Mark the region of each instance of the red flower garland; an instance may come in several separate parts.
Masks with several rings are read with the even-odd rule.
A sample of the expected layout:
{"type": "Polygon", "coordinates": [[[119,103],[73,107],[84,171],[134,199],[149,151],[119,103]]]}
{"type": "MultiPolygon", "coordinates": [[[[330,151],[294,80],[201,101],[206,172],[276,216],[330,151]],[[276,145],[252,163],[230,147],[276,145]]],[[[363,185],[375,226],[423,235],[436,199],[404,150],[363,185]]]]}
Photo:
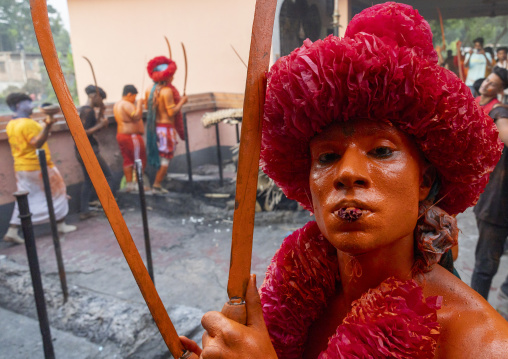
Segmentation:
{"type": "Polygon", "coordinates": [[[441,306],[442,297],[423,297],[422,288],[414,281],[401,281],[392,277],[384,281],[379,287],[370,290],[359,299],[353,303],[351,311],[337,329],[336,334],[330,338],[327,349],[319,355],[319,359],[356,358],[426,358],[433,359],[440,328],[436,312],[441,306]]]}
{"type": "MultiPolygon", "coordinates": [[[[301,358],[307,338],[309,327],[322,313],[330,296],[335,292],[335,286],[338,281],[338,263],[335,249],[321,234],[315,222],[310,222],[286,238],[281,247],[272,260],[260,291],[265,322],[279,359],[292,359],[301,358]]],[[[336,334],[330,338],[327,349],[319,355],[319,359],[354,358],[417,358],[433,358],[439,333],[439,326],[436,313],[441,304],[441,297],[424,298],[421,288],[412,280],[404,282],[390,277],[378,287],[369,291],[354,303],[350,312],[338,328],[336,334]]]]}

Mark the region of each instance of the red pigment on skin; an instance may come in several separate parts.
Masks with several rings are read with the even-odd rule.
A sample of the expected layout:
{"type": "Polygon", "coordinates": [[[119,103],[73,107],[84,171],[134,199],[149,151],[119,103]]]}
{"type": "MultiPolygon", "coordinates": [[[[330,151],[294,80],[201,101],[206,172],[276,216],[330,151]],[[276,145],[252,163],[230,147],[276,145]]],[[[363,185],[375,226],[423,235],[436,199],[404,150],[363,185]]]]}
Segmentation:
{"type": "Polygon", "coordinates": [[[337,211],[338,218],[339,217],[349,222],[353,222],[357,220],[361,217],[363,213],[360,209],[356,208],[342,208],[337,211]]]}

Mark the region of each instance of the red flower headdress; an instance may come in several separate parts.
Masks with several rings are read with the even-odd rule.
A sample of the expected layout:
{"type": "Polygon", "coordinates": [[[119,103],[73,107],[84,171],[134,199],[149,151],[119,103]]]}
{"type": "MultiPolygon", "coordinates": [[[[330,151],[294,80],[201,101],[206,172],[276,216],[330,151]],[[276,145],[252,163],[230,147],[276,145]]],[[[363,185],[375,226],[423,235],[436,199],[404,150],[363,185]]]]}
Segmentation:
{"type": "Polygon", "coordinates": [[[410,6],[391,2],[369,8],[354,17],[348,27],[344,39],[331,36],[313,43],[307,39],[303,46],[277,61],[269,72],[261,155],[261,167],[283,190],[287,197],[297,200],[308,210],[312,209],[309,185],[310,158],[309,140],[332,122],[360,118],[389,120],[401,130],[412,136],[424,155],[437,169],[441,185],[437,198],[443,198],[439,205],[450,214],[459,213],[475,203],[488,181],[489,175],[499,160],[502,148],[494,122],[476,105],[468,87],[451,72],[437,65],[437,55],[432,46],[432,36],[429,24],[410,6]]]}
{"type": "Polygon", "coordinates": [[[175,74],[177,68],[176,63],[172,60],[166,57],[162,56],[158,56],[149,61],[147,68],[148,74],[154,82],[165,82],[169,80],[169,78],[175,74]],[[160,71],[156,71],[157,66],[166,64],[168,66],[164,70],[160,71]]]}

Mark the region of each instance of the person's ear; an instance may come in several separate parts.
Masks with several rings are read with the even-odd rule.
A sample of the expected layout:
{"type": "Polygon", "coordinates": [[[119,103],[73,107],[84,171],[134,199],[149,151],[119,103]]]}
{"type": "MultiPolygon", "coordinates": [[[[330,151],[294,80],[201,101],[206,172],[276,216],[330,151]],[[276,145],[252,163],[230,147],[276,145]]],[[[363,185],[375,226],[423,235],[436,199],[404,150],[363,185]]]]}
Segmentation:
{"type": "Polygon", "coordinates": [[[429,164],[424,166],[420,180],[419,195],[419,201],[425,200],[428,196],[431,190],[437,175],[435,167],[429,164]]]}

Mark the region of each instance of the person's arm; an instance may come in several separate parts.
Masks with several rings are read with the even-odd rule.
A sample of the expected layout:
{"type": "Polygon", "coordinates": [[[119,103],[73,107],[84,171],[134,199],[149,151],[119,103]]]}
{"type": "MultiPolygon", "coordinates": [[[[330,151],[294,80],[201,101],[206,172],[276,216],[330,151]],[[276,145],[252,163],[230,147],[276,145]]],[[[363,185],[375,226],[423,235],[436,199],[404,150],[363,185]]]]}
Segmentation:
{"type": "Polygon", "coordinates": [[[133,121],[133,122],[137,122],[142,119],[143,112],[144,100],[138,100],[136,105],[135,108],[132,104],[131,109],[129,116],[133,121]]]}
{"type": "Polygon", "coordinates": [[[500,140],[504,143],[504,145],[508,147],[508,118],[500,118],[496,121],[496,125],[499,132],[499,136],[500,140]]]}
{"type": "Polygon", "coordinates": [[[436,46],[435,50],[436,50],[438,57],[438,62],[439,66],[443,66],[445,61],[444,60],[442,54],[442,50],[443,50],[440,46],[436,46]]]}
{"type": "Polygon", "coordinates": [[[172,117],[182,110],[181,109],[186,102],[187,102],[188,98],[187,96],[182,96],[180,100],[177,104],[175,104],[173,95],[171,89],[168,89],[168,90],[164,96],[165,106],[168,116],[172,117]]]}
{"type": "MultiPolygon", "coordinates": [[[[108,121],[106,117],[104,115],[105,107],[106,106],[102,105],[99,111],[97,122],[95,125],[89,128],[85,128],[85,132],[87,136],[91,135],[95,133],[108,125],[108,121]]],[[[90,116],[94,116],[93,109],[94,108],[86,108],[86,109],[80,112],[80,118],[82,122],[83,126],[85,126],[87,118],[90,116]]]]}
{"type": "Polygon", "coordinates": [[[30,145],[38,149],[42,147],[47,140],[52,126],[56,121],[53,116],[48,115],[44,122],[45,124],[44,128],[40,132],[39,134],[32,137],[29,141],[30,145]]]}
{"type": "Polygon", "coordinates": [[[469,61],[472,54],[473,50],[469,50],[471,51],[465,55],[464,67],[469,67],[469,61]]]}
{"type": "Polygon", "coordinates": [[[490,54],[485,52],[482,48],[481,53],[482,54],[483,54],[486,59],[487,65],[488,67],[492,66],[492,59],[490,54]]]}

